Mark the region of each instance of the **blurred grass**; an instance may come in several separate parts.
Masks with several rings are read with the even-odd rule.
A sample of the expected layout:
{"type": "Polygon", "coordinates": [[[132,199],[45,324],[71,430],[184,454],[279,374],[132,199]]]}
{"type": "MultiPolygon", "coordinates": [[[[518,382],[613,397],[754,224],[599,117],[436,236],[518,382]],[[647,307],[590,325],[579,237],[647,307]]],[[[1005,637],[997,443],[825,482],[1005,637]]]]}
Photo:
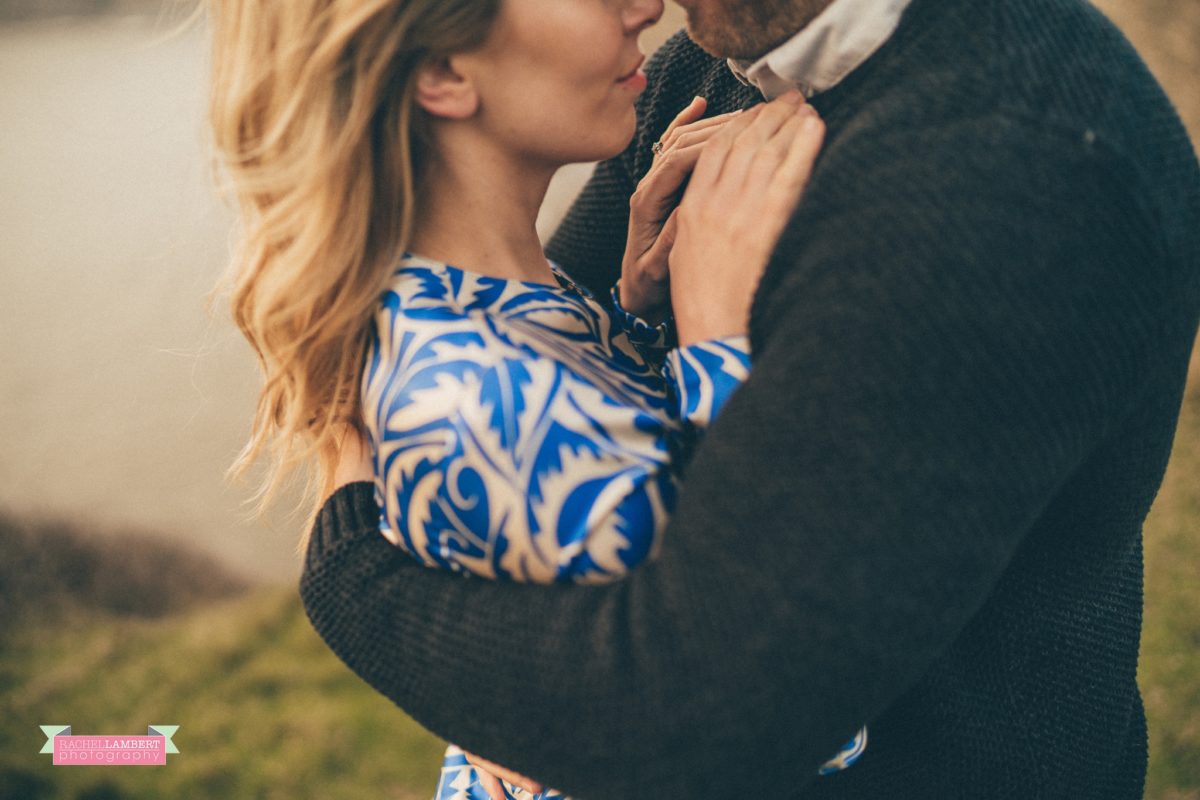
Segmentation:
{"type": "MultiPolygon", "coordinates": [[[[213,555],[189,550],[158,535],[135,530],[81,531],[77,525],[58,520],[25,520],[0,512],[0,603],[0,621],[29,624],[42,619],[55,620],[83,609],[140,617],[164,616],[202,603],[244,592],[251,585],[242,577],[231,574],[213,555]]],[[[0,640],[9,628],[0,626],[0,640]]]]}
{"type": "Polygon", "coordinates": [[[420,728],[346,669],[325,647],[309,626],[294,590],[272,588],[155,621],[82,611],[53,627],[30,626],[12,635],[0,669],[0,798],[100,800],[178,798],[390,798],[394,800],[428,800],[436,783],[443,744],[420,728]],[[53,767],[50,756],[38,754],[44,740],[39,724],[71,724],[76,734],[141,734],[154,723],[181,725],[173,740],[181,751],[159,768],[53,767]]]}
{"type": "Polygon", "coordinates": [[[1193,353],[1190,375],[1170,463],[1159,494],[1144,526],[1145,548],[1146,600],[1139,673],[1150,729],[1150,767],[1145,796],[1151,800],[1200,800],[1200,582],[1197,571],[1200,560],[1200,350],[1193,353]]]}

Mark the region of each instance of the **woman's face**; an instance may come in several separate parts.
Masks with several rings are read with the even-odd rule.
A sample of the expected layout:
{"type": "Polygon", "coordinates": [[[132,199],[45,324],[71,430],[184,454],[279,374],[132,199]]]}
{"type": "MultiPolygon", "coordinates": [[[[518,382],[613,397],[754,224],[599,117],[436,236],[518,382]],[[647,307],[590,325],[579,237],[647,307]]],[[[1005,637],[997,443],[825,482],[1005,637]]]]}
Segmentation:
{"type": "Polygon", "coordinates": [[[638,33],[659,19],[663,10],[663,0],[503,0],[499,16],[484,48],[457,58],[459,66],[468,69],[479,96],[479,123],[485,126],[487,136],[519,157],[552,164],[602,160],[624,150],[637,128],[634,101],[647,84],[641,69],[643,57],[637,43],[638,33]]]}

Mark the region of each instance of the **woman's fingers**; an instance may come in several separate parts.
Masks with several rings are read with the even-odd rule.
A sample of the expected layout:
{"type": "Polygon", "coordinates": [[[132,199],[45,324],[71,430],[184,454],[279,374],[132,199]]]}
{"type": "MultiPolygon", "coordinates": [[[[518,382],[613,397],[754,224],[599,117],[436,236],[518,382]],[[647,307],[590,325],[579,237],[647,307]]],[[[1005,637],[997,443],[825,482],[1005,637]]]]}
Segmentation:
{"type": "Polygon", "coordinates": [[[676,128],[659,140],[662,145],[661,152],[656,153],[651,166],[651,170],[668,155],[674,150],[708,140],[717,134],[725,124],[742,112],[736,111],[705,119],[676,128]]]}
{"type": "Polygon", "coordinates": [[[795,130],[787,141],[787,153],[776,170],[775,179],[770,183],[768,197],[770,201],[786,206],[790,210],[798,200],[800,193],[808,182],[824,139],[825,126],[818,114],[810,107],[806,107],[796,118],[794,126],[795,130]]]}
{"type": "Polygon", "coordinates": [[[720,131],[720,126],[714,125],[702,129],[694,130],[689,130],[679,133],[669,148],[665,148],[663,156],[669,155],[672,151],[684,148],[704,142],[710,139],[720,131]]]}
{"type": "Polygon", "coordinates": [[[470,753],[464,751],[465,757],[475,768],[481,783],[496,800],[504,800],[504,792],[500,781],[504,781],[534,794],[543,791],[544,787],[539,783],[527,777],[504,768],[497,764],[470,753]],[[498,794],[493,792],[493,785],[498,794]]]}
{"type": "MultiPolygon", "coordinates": [[[[636,215],[639,209],[648,220],[657,224],[668,207],[674,204],[674,196],[701,153],[701,146],[720,131],[721,127],[740,112],[731,112],[727,114],[678,127],[669,128],[670,133],[665,135],[662,153],[656,155],[650,169],[639,183],[630,208],[636,215]]],[[[676,120],[687,119],[688,108],[676,120]]],[[[702,110],[704,105],[696,104],[702,110]]]]}
{"type": "Polygon", "coordinates": [[[698,97],[675,118],[659,141],[662,145],[661,152],[657,153],[647,174],[640,183],[637,193],[642,201],[653,207],[658,207],[678,189],[687,173],[693,168],[701,151],[699,146],[712,139],[731,121],[743,113],[739,110],[696,121],[695,117],[704,113],[706,102],[703,97],[698,97]]]}
{"type": "Polygon", "coordinates": [[[652,226],[654,230],[652,236],[657,237],[657,229],[671,209],[677,205],[679,190],[695,167],[705,148],[717,129],[689,134],[675,146],[660,156],[647,174],[639,183],[631,200],[631,224],[639,231],[645,226],[652,226]]]}
{"type": "Polygon", "coordinates": [[[754,163],[764,160],[780,162],[788,150],[781,144],[777,135],[805,104],[803,96],[799,92],[793,91],[781,96],[767,105],[754,122],[741,132],[733,144],[723,166],[721,180],[727,180],[730,188],[736,191],[736,187],[746,181],[754,163]]]}
{"type": "Polygon", "coordinates": [[[690,194],[696,193],[702,196],[711,191],[721,173],[725,161],[739,135],[753,124],[767,106],[761,103],[732,117],[712,138],[707,141],[707,145],[696,165],[692,178],[690,194]]]}
{"type": "Polygon", "coordinates": [[[673,194],[678,188],[686,174],[693,169],[705,143],[711,140],[721,129],[720,124],[680,133],[670,147],[665,147],[664,152],[656,157],[650,169],[639,185],[638,191],[654,204],[673,194]],[[648,193],[649,187],[657,187],[648,193]]]}
{"type": "Polygon", "coordinates": [[[721,126],[742,113],[741,109],[706,118],[677,127],[668,129],[668,133],[664,134],[662,140],[664,147],[675,142],[686,134],[721,126]]]}
{"type": "MultiPolygon", "coordinates": [[[[688,145],[674,148],[663,156],[655,166],[640,183],[637,190],[638,198],[637,202],[657,212],[665,212],[666,207],[673,204],[674,196],[703,153],[707,140],[701,140],[688,145]]],[[[661,220],[661,213],[656,213],[657,218],[661,220]]]]}
{"type": "Polygon", "coordinates": [[[791,152],[805,121],[811,113],[811,108],[806,113],[807,105],[790,116],[784,123],[771,137],[756,148],[750,161],[744,171],[740,189],[745,194],[761,196],[768,187],[776,187],[789,182],[784,180],[779,173],[780,168],[791,152]]]}
{"type": "Polygon", "coordinates": [[[811,174],[823,136],[823,124],[814,110],[804,105],[798,94],[778,100],[731,122],[705,144],[679,209],[677,237],[673,235],[669,252],[670,295],[681,346],[706,338],[744,332],[755,289],[781,232],[811,174]]]}
{"type": "Polygon", "coordinates": [[[480,784],[488,793],[490,800],[506,800],[506,796],[502,785],[499,779],[489,773],[476,767],[476,772],[480,784]]]}
{"type": "Polygon", "coordinates": [[[680,111],[668,126],[659,140],[665,145],[678,128],[692,123],[701,118],[707,107],[707,99],[696,95],[687,107],[680,111]]]}
{"type": "Polygon", "coordinates": [[[658,280],[666,280],[669,275],[669,255],[677,234],[678,224],[678,207],[676,207],[667,219],[655,242],[647,252],[644,258],[645,270],[649,277],[658,280]]]}

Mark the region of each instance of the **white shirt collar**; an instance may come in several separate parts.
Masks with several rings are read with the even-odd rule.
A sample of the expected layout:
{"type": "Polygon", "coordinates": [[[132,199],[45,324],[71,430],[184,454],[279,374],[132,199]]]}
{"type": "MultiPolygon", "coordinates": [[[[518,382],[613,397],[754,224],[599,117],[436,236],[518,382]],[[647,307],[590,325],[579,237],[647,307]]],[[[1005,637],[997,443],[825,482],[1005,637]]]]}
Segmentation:
{"type": "Polygon", "coordinates": [[[893,34],[910,0],[835,0],[793,37],[754,62],[729,60],[730,70],[744,83],[757,87],[767,99],[772,99],[794,88],[799,88],[807,98],[831,88],[837,84],[881,47],[893,34]]]}

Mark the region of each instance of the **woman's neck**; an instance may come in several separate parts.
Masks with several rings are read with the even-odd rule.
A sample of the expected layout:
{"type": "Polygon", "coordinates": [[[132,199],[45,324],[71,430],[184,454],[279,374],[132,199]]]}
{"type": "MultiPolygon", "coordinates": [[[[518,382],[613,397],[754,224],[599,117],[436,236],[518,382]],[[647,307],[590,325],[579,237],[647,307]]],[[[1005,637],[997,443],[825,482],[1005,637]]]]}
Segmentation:
{"type": "Polygon", "coordinates": [[[555,169],[552,165],[531,165],[503,155],[491,147],[443,147],[439,157],[433,158],[427,165],[418,194],[418,212],[413,241],[409,248],[414,253],[476,272],[502,278],[554,283],[553,275],[543,253],[536,229],[536,219],[555,169]]]}

